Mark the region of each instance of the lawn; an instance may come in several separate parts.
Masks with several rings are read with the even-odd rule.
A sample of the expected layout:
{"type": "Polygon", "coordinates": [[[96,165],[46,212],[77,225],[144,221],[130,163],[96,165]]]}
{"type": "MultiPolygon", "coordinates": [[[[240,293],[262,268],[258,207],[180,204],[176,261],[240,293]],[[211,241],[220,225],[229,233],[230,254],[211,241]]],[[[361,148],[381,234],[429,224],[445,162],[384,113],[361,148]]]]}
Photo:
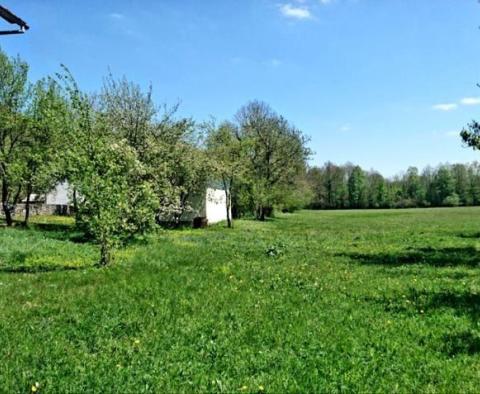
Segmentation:
{"type": "Polygon", "coordinates": [[[480,207],[418,210],[302,212],[281,216],[265,223],[245,220],[229,231],[220,225],[203,230],[162,231],[117,253],[115,265],[107,269],[93,268],[98,249],[73,232],[68,221],[39,221],[31,230],[0,228],[0,392],[29,392],[36,382],[40,383],[37,392],[237,392],[242,393],[315,392],[479,392],[480,369],[480,207]]]}

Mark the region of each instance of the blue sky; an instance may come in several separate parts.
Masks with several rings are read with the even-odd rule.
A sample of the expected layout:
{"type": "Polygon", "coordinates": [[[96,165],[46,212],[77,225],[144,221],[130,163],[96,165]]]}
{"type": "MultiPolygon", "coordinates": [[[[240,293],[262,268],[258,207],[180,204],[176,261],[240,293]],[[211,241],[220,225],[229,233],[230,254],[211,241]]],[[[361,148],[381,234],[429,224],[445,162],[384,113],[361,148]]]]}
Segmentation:
{"type": "Polygon", "coordinates": [[[464,162],[480,159],[480,153],[463,148],[457,135],[459,130],[473,118],[480,118],[480,54],[480,5],[474,0],[208,0],[104,1],[82,0],[4,0],[0,3],[14,11],[32,26],[25,36],[2,36],[0,45],[9,55],[19,54],[30,63],[32,80],[58,71],[60,62],[66,64],[84,89],[94,91],[100,87],[102,77],[110,68],[115,75],[127,77],[145,86],[152,82],[157,103],[173,104],[181,100],[181,113],[202,121],[212,115],[219,120],[231,118],[240,106],[252,99],[263,99],[311,137],[311,146],[315,153],[311,164],[320,164],[328,160],[340,163],[351,161],[367,169],[374,168],[389,176],[414,165],[421,167],[442,162],[464,162]]]}

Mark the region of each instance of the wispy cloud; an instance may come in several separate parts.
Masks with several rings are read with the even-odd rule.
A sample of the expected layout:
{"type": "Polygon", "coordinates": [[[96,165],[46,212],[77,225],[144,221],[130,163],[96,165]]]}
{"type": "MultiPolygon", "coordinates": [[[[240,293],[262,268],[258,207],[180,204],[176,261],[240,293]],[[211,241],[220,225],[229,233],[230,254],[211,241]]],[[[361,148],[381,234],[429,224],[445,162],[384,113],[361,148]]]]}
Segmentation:
{"type": "Polygon", "coordinates": [[[280,11],[282,15],[288,18],[300,20],[306,20],[314,18],[310,10],[307,6],[296,6],[289,3],[285,4],[283,4],[279,6],[280,11]]]}
{"type": "Polygon", "coordinates": [[[268,65],[270,65],[272,67],[277,68],[275,67],[280,67],[282,65],[282,61],[278,59],[274,58],[268,61],[268,65]]]}
{"type": "Polygon", "coordinates": [[[344,124],[346,125],[342,125],[339,130],[342,132],[346,132],[351,131],[352,128],[350,124],[344,124]]]}
{"type": "Polygon", "coordinates": [[[113,12],[108,15],[111,19],[120,20],[125,19],[125,15],[117,12],[113,12]]]}
{"type": "Polygon", "coordinates": [[[480,97],[465,97],[467,98],[463,98],[460,102],[462,105],[471,106],[476,105],[480,105],[480,97]]]}
{"type": "Polygon", "coordinates": [[[432,107],[434,110],[443,111],[445,112],[452,111],[458,108],[458,105],[455,103],[442,103],[444,104],[439,104],[435,105],[432,107]]]}
{"type": "Polygon", "coordinates": [[[456,131],[448,131],[444,133],[444,136],[449,137],[459,137],[460,133],[458,130],[454,130],[456,131]]]}

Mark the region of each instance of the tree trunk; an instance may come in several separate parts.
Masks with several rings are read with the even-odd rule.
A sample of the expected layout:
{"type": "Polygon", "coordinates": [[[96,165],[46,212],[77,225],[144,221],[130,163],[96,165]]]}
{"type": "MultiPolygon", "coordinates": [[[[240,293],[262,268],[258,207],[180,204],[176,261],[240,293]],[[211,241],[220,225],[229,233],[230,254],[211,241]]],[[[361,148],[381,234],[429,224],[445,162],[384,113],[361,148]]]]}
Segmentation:
{"type": "Polygon", "coordinates": [[[100,256],[100,260],[99,264],[102,268],[110,264],[111,260],[111,251],[106,241],[102,241],[101,244],[100,256]]]}
{"type": "Polygon", "coordinates": [[[27,187],[27,194],[25,206],[25,211],[24,226],[28,226],[28,224],[30,213],[30,196],[32,189],[31,185],[29,184],[27,187]]]}
{"type": "Polygon", "coordinates": [[[11,227],[13,223],[13,221],[10,209],[8,202],[8,186],[5,180],[2,183],[2,209],[4,213],[7,226],[11,227]]]}
{"type": "Polygon", "coordinates": [[[233,224],[231,214],[231,204],[232,206],[231,191],[232,182],[231,179],[229,185],[228,183],[224,178],[223,183],[226,199],[226,210],[227,224],[228,228],[232,228],[233,224]]]}
{"type": "Polygon", "coordinates": [[[73,208],[75,217],[76,225],[78,225],[81,221],[80,215],[78,207],[78,200],[76,187],[75,189],[74,187],[72,196],[73,200],[73,208]]]}
{"type": "Polygon", "coordinates": [[[226,196],[226,204],[227,224],[228,228],[232,228],[233,226],[231,215],[231,195],[229,191],[225,190],[226,196]]]}
{"type": "Polygon", "coordinates": [[[257,208],[257,220],[264,221],[265,221],[265,210],[263,206],[262,205],[257,208]]]}

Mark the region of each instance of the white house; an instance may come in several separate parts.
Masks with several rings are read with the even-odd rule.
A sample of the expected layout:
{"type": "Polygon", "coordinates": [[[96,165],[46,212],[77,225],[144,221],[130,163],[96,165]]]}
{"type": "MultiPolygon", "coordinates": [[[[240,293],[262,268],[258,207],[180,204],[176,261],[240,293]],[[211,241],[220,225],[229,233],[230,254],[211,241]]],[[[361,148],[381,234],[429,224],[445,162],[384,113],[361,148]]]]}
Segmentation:
{"type": "Polygon", "coordinates": [[[47,205],[64,206],[68,206],[73,204],[70,202],[69,191],[69,185],[67,181],[56,184],[54,189],[47,193],[45,197],[45,204],[47,205]]]}
{"type": "Polygon", "coordinates": [[[206,187],[204,192],[199,194],[190,200],[191,209],[184,213],[180,218],[181,222],[192,222],[197,218],[205,218],[209,224],[213,224],[227,220],[227,207],[225,191],[217,185],[206,187]]]}
{"type": "MultiPolygon", "coordinates": [[[[197,195],[190,201],[191,209],[182,215],[181,222],[192,222],[197,218],[202,218],[206,219],[208,224],[213,224],[227,220],[227,208],[225,190],[221,189],[220,185],[215,184],[211,186],[206,187],[204,192],[197,195]]],[[[68,182],[64,181],[56,185],[56,187],[45,195],[44,202],[45,208],[43,212],[67,214],[71,212],[71,208],[73,204],[71,200],[71,192],[68,182]]]]}

